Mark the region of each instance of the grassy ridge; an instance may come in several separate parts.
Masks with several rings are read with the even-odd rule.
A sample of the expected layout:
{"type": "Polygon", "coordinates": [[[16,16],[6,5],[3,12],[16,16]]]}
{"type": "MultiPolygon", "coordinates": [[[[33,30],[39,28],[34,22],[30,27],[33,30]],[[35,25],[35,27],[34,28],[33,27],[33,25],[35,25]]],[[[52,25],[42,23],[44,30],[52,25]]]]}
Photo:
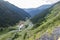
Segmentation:
{"type": "MultiPolygon", "coordinates": [[[[60,7],[60,2],[56,3],[56,4],[54,4],[54,6],[52,8],[49,9],[49,14],[48,14],[44,17],[44,21],[42,21],[42,24],[40,26],[36,26],[36,28],[33,27],[32,29],[24,29],[24,30],[22,30],[21,32],[18,32],[14,35],[14,32],[11,32],[4,35],[3,35],[0,37],[0,40],[5,40],[8,39],[9,37],[12,37],[12,35],[16,36],[17,35],[17,37],[13,37],[14,39],[13,40],[36,40],[36,39],[39,39],[45,32],[48,32],[50,35],[55,27],[60,26],[60,8],[59,7],[60,7]],[[9,36],[8,35],[9,35],[9,36]]],[[[39,24],[40,24],[40,21],[39,24]]],[[[12,39],[12,38],[11,39],[12,39]]]]}

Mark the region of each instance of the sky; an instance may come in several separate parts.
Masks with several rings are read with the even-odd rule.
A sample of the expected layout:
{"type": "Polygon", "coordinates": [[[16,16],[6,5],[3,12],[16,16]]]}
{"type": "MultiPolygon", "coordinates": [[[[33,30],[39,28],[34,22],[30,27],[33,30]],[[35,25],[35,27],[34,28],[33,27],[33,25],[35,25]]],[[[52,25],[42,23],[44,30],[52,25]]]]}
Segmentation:
{"type": "Polygon", "coordinates": [[[18,7],[23,8],[35,8],[45,4],[51,4],[56,2],[60,0],[4,0],[10,2],[12,4],[13,4],[18,7]]]}

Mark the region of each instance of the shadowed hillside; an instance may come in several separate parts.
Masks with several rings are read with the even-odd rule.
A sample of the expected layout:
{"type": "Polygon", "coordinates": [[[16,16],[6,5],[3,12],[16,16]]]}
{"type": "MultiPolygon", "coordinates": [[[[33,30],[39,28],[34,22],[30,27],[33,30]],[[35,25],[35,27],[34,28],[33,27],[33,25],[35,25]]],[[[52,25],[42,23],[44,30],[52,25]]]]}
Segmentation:
{"type": "Polygon", "coordinates": [[[6,1],[6,2],[2,0],[0,0],[0,27],[4,27],[16,25],[16,23],[17,23],[21,20],[23,20],[23,22],[26,18],[27,16],[29,19],[30,15],[22,9],[17,7],[12,4],[10,4],[10,3],[6,1]]]}
{"type": "MultiPolygon", "coordinates": [[[[35,23],[35,25],[31,28],[31,27],[28,27],[28,26],[21,31],[18,31],[18,30],[12,30],[12,31],[7,32],[7,33],[0,35],[0,40],[57,40],[60,39],[60,1],[54,4],[53,6],[42,12],[43,14],[42,17],[39,16],[40,14],[36,16],[39,16],[39,17],[36,17],[37,22],[35,23]],[[39,18],[37,19],[37,18],[39,18]]],[[[35,20],[34,18],[33,20],[35,20]]],[[[33,22],[33,21],[32,21],[33,22]]],[[[28,22],[27,23],[28,23],[28,22]]]]}

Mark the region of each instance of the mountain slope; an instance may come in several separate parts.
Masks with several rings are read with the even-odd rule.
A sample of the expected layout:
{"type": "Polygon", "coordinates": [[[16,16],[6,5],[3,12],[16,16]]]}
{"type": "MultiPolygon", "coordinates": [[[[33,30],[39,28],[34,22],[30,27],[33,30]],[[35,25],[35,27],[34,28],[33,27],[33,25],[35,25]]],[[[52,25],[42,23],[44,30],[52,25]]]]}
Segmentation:
{"type": "Polygon", "coordinates": [[[0,27],[3,27],[10,26],[14,25],[21,20],[25,20],[27,16],[29,19],[30,15],[22,9],[19,8],[9,3],[2,0],[0,0],[0,17],[1,15],[0,20],[0,27]]]}
{"type": "Polygon", "coordinates": [[[31,16],[32,17],[33,17],[38,14],[47,9],[51,7],[53,5],[43,5],[41,6],[36,8],[24,9],[27,13],[28,12],[31,16]]]}
{"type": "MultiPolygon", "coordinates": [[[[40,38],[44,33],[48,32],[47,33],[51,35],[51,34],[55,27],[56,27],[60,26],[60,7],[59,9],[60,5],[60,2],[57,3],[53,5],[55,6],[52,6],[49,10],[49,14],[48,14],[43,18],[45,18],[43,22],[42,20],[42,24],[40,26],[36,26],[35,30],[33,27],[35,33],[40,33],[35,35],[38,35],[36,39],[39,39],[40,40],[38,36],[40,35],[40,38]]],[[[43,40],[42,38],[41,40],[43,40]]],[[[41,23],[41,22],[40,21],[40,23],[41,23]]],[[[55,33],[55,35],[56,35],[56,34],[55,33]]]]}
{"type": "Polygon", "coordinates": [[[39,39],[44,33],[48,32],[47,33],[51,35],[52,32],[54,28],[60,25],[60,7],[59,9],[60,5],[60,2],[56,3],[58,4],[54,4],[54,6],[49,9],[49,13],[44,17],[45,19],[45,20],[41,22],[43,22],[40,26],[36,26],[36,28],[34,27],[28,31],[27,30],[27,29],[21,32],[22,33],[24,33],[19,35],[22,35],[15,40],[17,40],[22,39],[20,40],[41,40],[39,39]],[[57,13],[57,14],[56,15],[56,13],[57,13]],[[23,36],[23,34],[24,34],[24,35],[23,36]],[[23,38],[21,38],[21,37],[22,37],[23,38]]]}
{"type": "MultiPolygon", "coordinates": [[[[46,16],[44,16],[45,19],[42,21],[42,24],[40,26],[36,26],[36,29],[35,26],[32,29],[27,29],[27,28],[25,30],[22,30],[21,32],[16,32],[16,31],[13,32],[13,31],[3,35],[3,36],[2,35],[0,36],[0,40],[8,40],[8,39],[12,39],[12,40],[40,40],[41,37],[43,36],[45,33],[48,33],[49,34],[49,36],[52,35],[54,28],[55,28],[59,26],[60,27],[60,2],[59,2],[53,5],[50,9],[48,9],[49,12],[47,12],[48,14],[46,14],[46,16]],[[8,35],[10,35],[9,37],[8,35]],[[11,35],[13,35],[12,37],[11,35]],[[16,32],[16,35],[15,32],[16,32]],[[9,34],[7,35],[7,34],[9,34]]],[[[54,36],[54,38],[57,36],[54,36]]],[[[40,21],[39,23],[41,23],[40,21]]],[[[43,40],[42,38],[41,40],[43,40]]],[[[43,18],[43,17],[42,17],[43,18]]],[[[55,34],[56,35],[56,34],[55,34]]],[[[52,37],[51,37],[52,38],[52,37]]]]}

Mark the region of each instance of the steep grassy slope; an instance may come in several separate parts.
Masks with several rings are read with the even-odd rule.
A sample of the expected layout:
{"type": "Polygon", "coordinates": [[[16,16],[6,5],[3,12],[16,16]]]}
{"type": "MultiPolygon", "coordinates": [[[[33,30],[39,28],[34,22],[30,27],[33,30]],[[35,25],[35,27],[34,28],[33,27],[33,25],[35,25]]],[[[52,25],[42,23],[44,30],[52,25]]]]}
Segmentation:
{"type": "MultiPolygon", "coordinates": [[[[44,21],[41,22],[43,23],[39,26],[36,26],[36,28],[33,27],[32,29],[27,29],[23,30],[20,32],[16,32],[15,36],[11,39],[14,40],[39,40],[39,39],[45,32],[49,32],[47,33],[51,34],[54,28],[58,26],[60,26],[60,2],[57,3],[53,5],[55,6],[52,6],[49,10],[48,14],[44,17],[44,21]]],[[[2,38],[2,34],[0,38],[2,40],[7,40],[9,38],[13,36],[14,35],[14,31],[13,34],[10,35],[10,37],[8,37],[8,36],[9,33],[6,34],[8,35],[4,34],[7,36],[3,37],[2,38]],[[3,39],[3,38],[4,38],[5,39],[3,39]],[[11,35],[12,35],[12,36],[11,36],[11,35]]],[[[39,23],[40,23],[40,22],[39,21],[39,23]]],[[[3,34],[3,36],[4,36],[4,35],[3,34]]]]}
{"type": "Polygon", "coordinates": [[[18,39],[25,40],[32,40],[39,39],[45,32],[49,32],[47,33],[51,34],[53,29],[58,26],[60,25],[60,7],[59,9],[60,5],[60,3],[59,1],[56,5],[55,3],[53,7],[49,9],[49,14],[48,14],[44,17],[45,19],[46,20],[42,22],[43,24],[38,27],[36,26],[38,28],[32,28],[32,29],[28,31],[27,29],[20,33],[23,33],[19,35],[22,35],[18,38],[14,40],[20,40],[18,39]],[[23,36],[23,34],[24,34],[24,35],[23,36]],[[22,38],[21,39],[21,37],[22,37],[22,38]]]}

